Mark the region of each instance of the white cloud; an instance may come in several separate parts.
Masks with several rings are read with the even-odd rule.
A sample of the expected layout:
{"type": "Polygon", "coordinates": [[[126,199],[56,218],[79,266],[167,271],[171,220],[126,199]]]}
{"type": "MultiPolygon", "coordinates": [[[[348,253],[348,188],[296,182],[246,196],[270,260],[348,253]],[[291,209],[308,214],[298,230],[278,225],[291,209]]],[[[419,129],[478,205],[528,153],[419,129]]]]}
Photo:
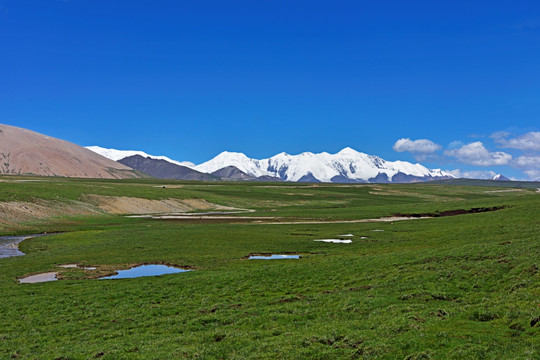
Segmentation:
{"type": "Polygon", "coordinates": [[[433,153],[441,149],[440,145],[435,143],[430,140],[426,139],[411,140],[408,138],[401,138],[394,143],[393,149],[397,152],[409,152],[415,154],[428,154],[433,153]]]}
{"type": "Polygon", "coordinates": [[[513,166],[525,169],[530,169],[535,168],[540,170],[540,156],[520,156],[513,161],[513,166]]]}
{"type": "Polygon", "coordinates": [[[510,154],[503,152],[489,152],[484,146],[482,142],[474,142],[455,149],[445,150],[444,154],[447,156],[456,158],[460,162],[480,166],[507,165],[512,160],[512,156],[510,154]]]}
{"type": "Polygon", "coordinates": [[[505,148],[509,148],[527,151],[540,151],[540,132],[530,132],[523,135],[509,139],[507,138],[508,134],[503,134],[506,136],[493,137],[498,135],[499,133],[492,134],[494,141],[502,147],[505,148]]]}
{"type": "Polygon", "coordinates": [[[521,156],[513,160],[511,165],[516,168],[520,169],[528,176],[529,180],[536,181],[540,181],[540,155],[538,156],[521,156]]]}
{"type": "Polygon", "coordinates": [[[449,172],[458,178],[480,179],[492,179],[497,173],[493,171],[489,170],[484,171],[480,170],[468,171],[463,171],[459,169],[458,169],[447,171],[449,172]]]}
{"type": "Polygon", "coordinates": [[[497,131],[499,132],[495,132],[490,135],[490,138],[495,139],[507,138],[508,137],[512,134],[506,131],[497,131]]]}
{"type": "Polygon", "coordinates": [[[461,147],[466,144],[464,144],[462,141],[455,140],[457,141],[452,141],[448,146],[448,148],[452,149],[461,147]]]}
{"type": "Polygon", "coordinates": [[[529,170],[525,170],[524,173],[528,176],[529,180],[534,181],[540,181],[540,169],[533,169],[529,170]]]}

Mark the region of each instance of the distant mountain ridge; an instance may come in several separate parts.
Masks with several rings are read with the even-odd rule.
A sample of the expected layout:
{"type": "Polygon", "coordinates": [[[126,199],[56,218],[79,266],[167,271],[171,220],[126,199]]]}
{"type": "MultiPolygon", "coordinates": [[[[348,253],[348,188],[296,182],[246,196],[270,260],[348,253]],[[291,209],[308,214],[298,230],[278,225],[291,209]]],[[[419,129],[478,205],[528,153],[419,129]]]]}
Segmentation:
{"type": "Polygon", "coordinates": [[[283,181],[277,177],[267,176],[261,176],[257,177],[248,175],[234,166],[227,166],[211,173],[211,175],[218,176],[223,180],[236,181],[278,181],[276,182],[283,181]]]}
{"type": "MultiPolygon", "coordinates": [[[[420,164],[414,164],[403,161],[390,162],[379,157],[359,152],[351,148],[346,148],[335,154],[305,152],[298,155],[292,155],[281,153],[267,159],[252,159],[242,153],[230,152],[225,151],[207,162],[197,165],[187,162],[176,162],[197,171],[230,180],[252,180],[308,182],[363,183],[404,183],[456,178],[451,173],[438,169],[429,169],[420,164]]],[[[112,149],[104,149],[113,151],[101,151],[102,155],[113,154],[119,155],[123,152],[112,149]]],[[[147,155],[152,158],[167,158],[147,155]]],[[[87,147],[93,149],[97,147],[87,147]]]]}
{"type": "Polygon", "coordinates": [[[309,152],[293,155],[282,153],[267,159],[252,159],[241,153],[223,152],[211,160],[194,167],[198,171],[210,173],[228,166],[234,166],[248,175],[256,177],[267,176],[275,177],[284,181],[303,182],[337,182],[341,183],[360,182],[376,182],[380,183],[393,182],[413,182],[455,178],[452,174],[439,169],[431,170],[421,165],[402,161],[389,162],[379,157],[359,152],[351,148],[346,148],[335,154],[330,154],[325,152],[317,154],[309,152]]]}
{"type": "Polygon", "coordinates": [[[200,172],[191,168],[173,163],[165,160],[146,157],[137,154],[120,159],[118,162],[122,164],[157,178],[168,179],[190,180],[207,181],[217,181],[221,179],[215,176],[200,172]]]}
{"type": "Polygon", "coordinates": [[[180,162],[169,158],[165,156],[158,156],[150,155],[142,151],[130,150],[120,150],[105,148],[98,146],[87,146],[86,148],[103,156],[112,160],[117,161],[131,156],[138,155],[142,156],[144,158],[148,158],[167,161],[167,162],[182,166],[190,167],[194,167],[195,164],[188,162],[180,162]]]}

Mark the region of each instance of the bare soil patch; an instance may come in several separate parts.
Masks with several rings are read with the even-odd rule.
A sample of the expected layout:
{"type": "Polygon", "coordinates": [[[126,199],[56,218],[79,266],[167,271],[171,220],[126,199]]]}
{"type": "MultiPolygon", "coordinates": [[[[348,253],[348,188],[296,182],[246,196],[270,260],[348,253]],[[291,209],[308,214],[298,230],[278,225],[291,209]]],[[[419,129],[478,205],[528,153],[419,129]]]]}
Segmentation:
{"type": "Polygon", "coordinates": [[[36,199],[32,202],[20,202],[16,201],[10,202],[0,202],[0,226],[8,226],[23,222],[32,221],[50,217],[72,215],[88,215],[101,213],[100,209],[95,207],[88,203],[77,201],[61,202],[36,199]]]}
{"type": "Polygon", "coordinates": [[[484,193],[500,193],[517,192],[523,192],[528,190],[522,189],[505,189],[503,190],[496,190],[484,191],[484,193]]]}
{"type": "Polygon", "coordinates": [[[201,199],[176,199],[172,198],[159,200],[155,200],[131,197],[121,197],[93,195],[85,195],[86,200],[102,210],[112,214],[144,214],[167,213],[180,213],[199,210],[235,210],[237,209],[210,203],[201,199]]]}

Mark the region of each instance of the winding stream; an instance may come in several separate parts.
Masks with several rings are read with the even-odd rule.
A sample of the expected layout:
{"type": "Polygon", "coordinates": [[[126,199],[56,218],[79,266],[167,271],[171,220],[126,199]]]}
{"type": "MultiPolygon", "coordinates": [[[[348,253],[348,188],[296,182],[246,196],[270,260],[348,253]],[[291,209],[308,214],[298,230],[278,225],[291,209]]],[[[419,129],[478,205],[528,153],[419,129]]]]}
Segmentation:
{"type": "Polygon", "coordinates": [[[25,240],[36,237],[47,235],[48,234],[33,234],[31,235],[9,236],[0,236],[0,258],[4,258],[18,256],[22,256],[26,254],[18,249],[18,244],[25,240]]]}

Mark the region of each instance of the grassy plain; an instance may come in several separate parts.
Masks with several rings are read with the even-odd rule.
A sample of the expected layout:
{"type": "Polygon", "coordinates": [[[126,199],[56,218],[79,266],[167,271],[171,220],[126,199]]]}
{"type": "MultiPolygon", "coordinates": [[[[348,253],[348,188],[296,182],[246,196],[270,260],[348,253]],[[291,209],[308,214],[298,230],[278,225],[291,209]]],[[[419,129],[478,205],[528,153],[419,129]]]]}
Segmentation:
{"type": "Polygon", "coordinates": [[[20,248],[26,256],[0,259],[0,358],[37,359],[340,359],[540,359],[540,195],[536,190],[475,186],[452,186],[444,184],[362,185],[174,182],[159,180],[96,180],[4,177],[0,183],[0,202],[51,200],[59,203],[85,200],[89,194],[157,199],[201,199],[221,205],[256,211],[231,216],[274,218],[265,220],[157,220],[106,214],[58,217],[3,227],[3,235],[21,233],[64,232],[21,242],[20,248]],[[94,277],[141,263],[162,263],[191,267],[194,271],[174,275],[120,280],[98,280],[94,277]],[[349,221],[406,213],[428,213],[481,207],[506,207],[498,211],[395,222],[354,223],[349,221]],[[61,281],[37,284],[17,284],[17,277],[48,271],[60,271],[61,281]],[[252,253],[303,253],[299,260],[245,260],[252,253]],[[312,241],[352,233],[352,244],[333,244],[312,241]],[[60,268],[56,265],[71,263],[98,267],[94,271],[60,268]],[[297,221],[321,223],[278,224],[297,221]]]}

